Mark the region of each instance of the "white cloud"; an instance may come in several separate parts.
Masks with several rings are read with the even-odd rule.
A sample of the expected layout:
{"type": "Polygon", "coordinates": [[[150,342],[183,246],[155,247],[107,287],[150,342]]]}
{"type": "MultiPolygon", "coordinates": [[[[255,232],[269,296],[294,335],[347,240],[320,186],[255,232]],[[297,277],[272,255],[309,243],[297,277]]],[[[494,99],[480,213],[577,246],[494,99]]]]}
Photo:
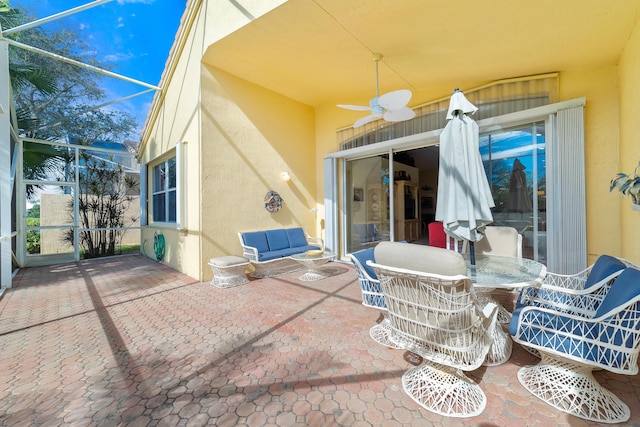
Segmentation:
{"type": "Polygon", "coordinates": [[[117,2],[121,5],[129,3],[137,3],[148,4],[152,4],[156,1],[154,0],[118,0],[117,2]]]}
{"type": "Polygon", "coordinates": [[[109,54],[103,57],[104,61],[109,62],[114,62],[118,63],[120,62],[127,61],[134,57],[135,56],[131,54],[121,53],[117,53],[113,54],[109,54]]]}

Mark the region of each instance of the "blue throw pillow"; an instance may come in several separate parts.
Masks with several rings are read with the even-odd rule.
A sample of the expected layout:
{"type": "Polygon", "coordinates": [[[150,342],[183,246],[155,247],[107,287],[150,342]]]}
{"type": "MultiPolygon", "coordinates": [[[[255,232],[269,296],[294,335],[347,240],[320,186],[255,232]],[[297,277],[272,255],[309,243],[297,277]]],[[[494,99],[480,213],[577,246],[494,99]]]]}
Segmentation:
{"type": "Polygon", "coordinates": [[[371,267],[367,265],[366,261],[369,260],[375,262],[374,253],[374,248],[369,248],[353,253],[352,252],[352,256],[356,258],[360,263],[368,275],[373,279],[378,280],[377,276],[374,271],[371,267]]]}
{"type": "Polygon", "coordinates": [[[625,305],[634,298],[640,294],[640,270],[633,268],[626,268],[615,280],[604,299],[596,311],[595,316],[597,318],[622,305],[625,305]]]}
{"type": "Polygon", "coordinates": [[[596,261],[592,268],[586,281],[584,289],[588,289],[592,286],[600,282],[615,273],[624,270],[626,266],[623,262],[616,258],[608,255],[601,255],[596,261]]]}

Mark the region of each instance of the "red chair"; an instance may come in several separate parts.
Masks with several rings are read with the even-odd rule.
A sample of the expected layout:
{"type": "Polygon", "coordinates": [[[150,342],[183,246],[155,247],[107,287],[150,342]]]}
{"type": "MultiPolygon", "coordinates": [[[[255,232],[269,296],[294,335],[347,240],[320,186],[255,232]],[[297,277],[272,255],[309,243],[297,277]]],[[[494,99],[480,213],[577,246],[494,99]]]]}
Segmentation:
{"type": "Polygon", "coordinates": [[[451,249],[461,253],[465,253],[467,249],[467,245],[466,241],[460,241],[450,237],[449,244],[447,244],[447,236],[444,230],[442,222],[431,222],[428,225],[429,247],[430,246],[447,249],[451,249]]]}
{"type": "Polygon", "coordinates": [[[446,235],[444,231],[443,224],[442,222],[432,222],[428,224],[428,230],[429,246],[441,248],[446,248],[446,235]]]}

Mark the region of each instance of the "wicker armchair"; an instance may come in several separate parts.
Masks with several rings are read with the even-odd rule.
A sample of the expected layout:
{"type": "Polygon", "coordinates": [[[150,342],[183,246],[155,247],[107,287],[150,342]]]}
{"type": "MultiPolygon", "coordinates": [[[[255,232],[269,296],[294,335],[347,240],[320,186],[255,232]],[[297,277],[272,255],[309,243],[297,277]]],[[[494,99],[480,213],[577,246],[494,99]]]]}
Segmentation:
{"type": "Polygon", "coordinates": [[[614,280],[623,272],[626,267],[637,267],[628,261],[602,254],[595,263],[583,271],[573,275],[565,275],[548,272],[544,279],[541,288],[523,288],[517,300],[516,307],[529,306],[535,306],[573,314],[592,317],[600,303],[608,292],[614,280]]]}
{"type": "Polygon", "coordinates": [[[638,354],[640,346],[640,270],[628,267],[616,279],[592,315],[582,314],[577,309],[574,314],[567,310],[561,311],[530,305],[514,310],[510,331],[514,341],[541,353],[541,360],[537,365],[522,367],[518,373],[519,381],[529,392],[557,409],[584,419],[604,423],[620,423],[629,419],[630,411],[627,405],[611,392],[601,386],[592,374],[593,369],[604,369],[618,374],[635,375],[638,371],[638,354]]]}
{"type": "Polygon", "coordinates": [[[385,297],[392,333],[390,338],[401,341],[401,346],[423,357],[423,363],[408,370],[403,376],[402,381],[405,392],[424,408],[438,414],[453,417],[469,417],[481,414],[486,405],[486,396],[480,387],[462,372],[476,370],[482,365],[493,342],[493,331],[496,327],[497,308],[493,303],[483,308],[477,302],[471,281],[466,275],[466,265],[461,255],[450,250],[418,245],[383,242],[376,247],[375,256],[377,263],[368,262],[380,280],[380,284],[385,297]],[[435,273],[426,273],[415,269],[429,269],[435,273]]]}
{"type": "Polygon", "coordinates": [[[391,340],[389,336],[391,332],[389,320],[386,315],[387,309],[383,294],[380,287],[380,283],[375,272],[366,262],[371,261],[375,262],[374,251],[373,247],[350,254],[348,254],[355,268],[360,283],[362,296],[362,304],[368,307],[372,307],[381,311],[383,318],[381,322],[370,328],[369,333],[373,340],[382,345],[392,348],[400,348],[399,344],[391,340]]]}

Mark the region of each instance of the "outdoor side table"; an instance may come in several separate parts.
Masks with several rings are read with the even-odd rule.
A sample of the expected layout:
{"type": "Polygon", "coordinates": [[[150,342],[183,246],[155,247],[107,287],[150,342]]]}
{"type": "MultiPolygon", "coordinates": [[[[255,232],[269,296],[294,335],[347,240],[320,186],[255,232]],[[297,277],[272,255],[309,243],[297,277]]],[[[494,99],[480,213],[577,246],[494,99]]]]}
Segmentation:
{"type": "Polygon", "coordinates": [[[225,257],[210,258],[209,265],[211,266],[214,276],[211,284],[219,288],[227,288],[236,286],[250,282],[249,281],[246,276],[246,269],[250,263],[247,258],[238,256],[223,256],[225,257]]]}

